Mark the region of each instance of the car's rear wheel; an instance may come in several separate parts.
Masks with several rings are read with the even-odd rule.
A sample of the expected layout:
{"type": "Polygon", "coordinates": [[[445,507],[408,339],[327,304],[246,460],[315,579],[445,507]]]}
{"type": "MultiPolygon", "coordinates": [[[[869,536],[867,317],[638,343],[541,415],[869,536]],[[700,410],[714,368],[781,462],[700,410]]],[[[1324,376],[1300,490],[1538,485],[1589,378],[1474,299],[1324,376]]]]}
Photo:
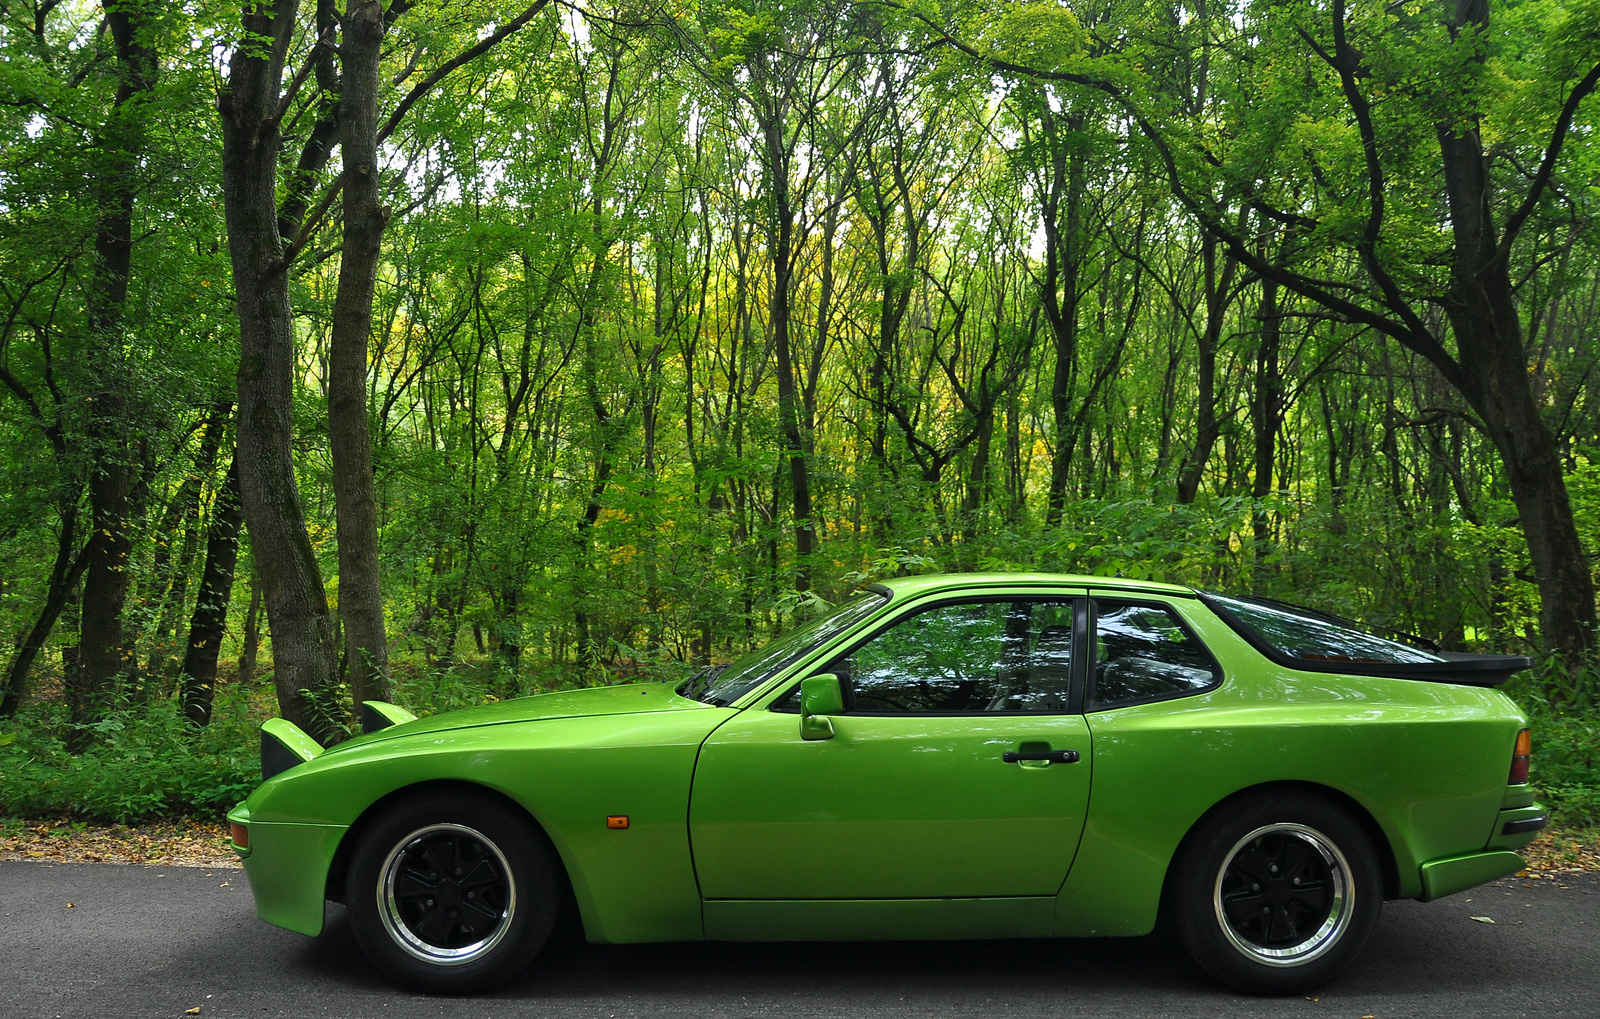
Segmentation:
{"type": "Polygon", "coordinates": [[[1347,968],[1363,948],[1380,915],[1383,890],[1378,854],[1363,829],[1342,808],[1321,797],[1276,792],[1227,804],[1203,821],[1182,851],[1174,877],[1174,918],[1178,936],[1197,963],[1222,982],[1250,993],[1277,994],[1301,993],[1323,985],[1347,968]]]}
{"type": "Polygon", "coordinates": [[[429,790],[394,805],[363,833],[352,858],[348,888],[349,919],[357,941],[374,965],[392,978],[412,988],[433,993],[457,993],[487,990],[513,977],[531,961],[548,939],[560,905],[560,886],[555,862],[542,834],[523,813],[488,795],[468,790],[429,790]]]}

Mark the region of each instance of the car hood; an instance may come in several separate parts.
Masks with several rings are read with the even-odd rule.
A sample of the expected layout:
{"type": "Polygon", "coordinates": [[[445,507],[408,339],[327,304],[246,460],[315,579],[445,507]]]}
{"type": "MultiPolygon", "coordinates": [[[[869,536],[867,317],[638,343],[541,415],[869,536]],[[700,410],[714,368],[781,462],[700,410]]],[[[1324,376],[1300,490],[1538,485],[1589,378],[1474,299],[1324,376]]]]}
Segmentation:
{"type": "Polygon", "coordinates": [[[349,740],[329,749],[330,753],[390,738],[478,726],[584,716],[616,715],[679,710],[705,710],[712,706],[677,694],[672,683],[650,683],[607,686],[534,695],[461,709],[421,718],[349,740]]]}

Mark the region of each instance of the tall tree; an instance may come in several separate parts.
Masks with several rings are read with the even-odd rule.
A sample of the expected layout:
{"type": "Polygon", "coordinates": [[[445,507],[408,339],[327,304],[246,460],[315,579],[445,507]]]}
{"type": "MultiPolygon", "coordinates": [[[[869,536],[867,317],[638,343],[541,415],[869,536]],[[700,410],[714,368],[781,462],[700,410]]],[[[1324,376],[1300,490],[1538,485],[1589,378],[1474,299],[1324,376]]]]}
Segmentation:
{"type": "Polygon", "coordinates": [[[1071,14],[1030,5],[1008,16],[1000,50],[988,51],[941,30],[943,40],[998,71],[1030,78],[1072,83],[1113,98],[1157,153],[1175,197],[1239,263],[1349,320],[1395,339],[1431,363],[1473,408],[1503,460],[1541,593],[1541,635],[1549,651],[1580,658],[1596,648],[1594,586],[1575,524],[1554,438],[1533,397],[1511,270],[1513,252],[1527,222],[1542,208],[1579,107],[1600,83],[1594,8],[1581,4],[1544,34],[1518,36],[1523,46],[1546,40],[1544,67],[1562,84],[1548,103],[1541,136],[1526,128],[1528,119],[1507,106],[1489,66],[1491,0],[1458,0],[1413,8],[1371,7],[1332,3],[1208,5],[1201,11],[1204,31],[1189,40],[1204,62],[1240,54],[1226,113],[1215,130],[1196,131],[1173,97],[1185,82],[1162,78],[1190,67],[1165,39],[1151,38],[1147,47],[1124,47],[1124,68],[1091,57],[1085,35],[1071,14]],[[1224,198],[1243,185],[1241,204],[1317,243],[1297,246],[1293,264],[1268,261],[1229,210],[1240,207],[1224,198]],[[1432,222],[1446,243],[1412,243],[1388,210],[1401,202],[1407,223],[1432,222]],[[1434,203],[1426,190],[1396,195],[1390,186],[1397,173],[1437,181],[1445,202],[1434,203]],[[1500,163],[1484,143],[1484,123],[1498,114],[1512,128],[1500,163]],[[1329,258],[1354,258],[1366,278],[1359,288],[1326,275],[1329,258]],[[1349,128],[1330,135],[1308,129],[1305,110],[1337,118],[1349,128]],[[1044,24],[1062,28],[1069,43],[1041,52],[1035,40],[1044,24]],[[1429,304],[1444,310],[1444,324],[1425,312],[1429,304]],[[1335,162],[1349,177],[1336,181],[1329,176],[1335,162]],[[1376,89],[1388,96],[1381,108],[1372,101],[1376,89]]]}
{"type": "MultiPolygon", "coordinates": [[[[337,706],[331,702],[335,665],[334,630],[316,556],[309,539],[293,461],[292,391],[296,356],[288,277],[289,258],[300,237],[280,234],[277,191],[283,117],[290,105],[283,91],[285,62],[296,32],[297,0],[270,0],[244,9],[240,39],[231,54],[228,79],[217,101],[223,128],[223,188],[240,332],[237,453],[241,500],[248,523],[272,635],[279,712],[323,742],[331,742],[338,731],[337,706]]],[[[312,52],[319,58],[332,39],[319,39],[312,52]]],[[[326,152],[313,152],[312,161],[325,162],[326,152]]],[[[294,215],[290,229],[306,230],[294,215]]]]}
{"type": "Polygon", "coordinates": [[[330,346],[328,374],[328,413],[339,552],[339,607],[345,647],[345,671],[356,705],[368,699],[387,700],[392,697],[378,556],[377,509],[367,402],[367,363],[381,237],[390,212],[382,203],[378,156],[380,65],[385,29],[382,5],[375,0],[348,0],[339,52],[342,66],[339,117],[343,194],[343,236],[330,346]]]}

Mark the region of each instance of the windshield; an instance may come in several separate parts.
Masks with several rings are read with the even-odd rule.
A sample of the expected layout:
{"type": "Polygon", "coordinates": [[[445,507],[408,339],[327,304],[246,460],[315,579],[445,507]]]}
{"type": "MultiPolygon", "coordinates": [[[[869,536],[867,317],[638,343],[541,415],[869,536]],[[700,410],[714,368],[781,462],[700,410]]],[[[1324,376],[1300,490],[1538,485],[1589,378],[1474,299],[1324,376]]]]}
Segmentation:
{"type": "Polygon", "coordinates": [[[1343,625],[1305,610],[1248,599],[1208,595],[1210,600],[1221,605],[1264,642],[1285,657],[1316,662],[1419,663],[1441,662],[1442,658],[1426,651],[1354,628],[1357,624],[1343,625]]]}
{"type": "Polygon", "coordinates": [[[676,692],[708,704],[725,706],[801,659],[818,645],[825,643],[873,613],[888,600],[884,594],[865,592],[846,601],[830,612],[746,655],[729,665],[705,670],[679,686],[676,692]]]}

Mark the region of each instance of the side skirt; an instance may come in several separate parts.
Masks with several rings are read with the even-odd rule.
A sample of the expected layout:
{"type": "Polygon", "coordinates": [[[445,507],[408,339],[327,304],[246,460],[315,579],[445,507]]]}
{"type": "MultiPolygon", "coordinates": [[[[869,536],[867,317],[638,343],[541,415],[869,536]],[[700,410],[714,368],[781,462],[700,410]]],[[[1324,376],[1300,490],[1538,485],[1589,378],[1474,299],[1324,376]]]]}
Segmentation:
{"type": "Polygon", "coordinates": [[[706,940],[739,941],[931,940],[1053,937],[1055,897],[1033,897],[875,900],[706,900],[703,905],[706,940]]]}

